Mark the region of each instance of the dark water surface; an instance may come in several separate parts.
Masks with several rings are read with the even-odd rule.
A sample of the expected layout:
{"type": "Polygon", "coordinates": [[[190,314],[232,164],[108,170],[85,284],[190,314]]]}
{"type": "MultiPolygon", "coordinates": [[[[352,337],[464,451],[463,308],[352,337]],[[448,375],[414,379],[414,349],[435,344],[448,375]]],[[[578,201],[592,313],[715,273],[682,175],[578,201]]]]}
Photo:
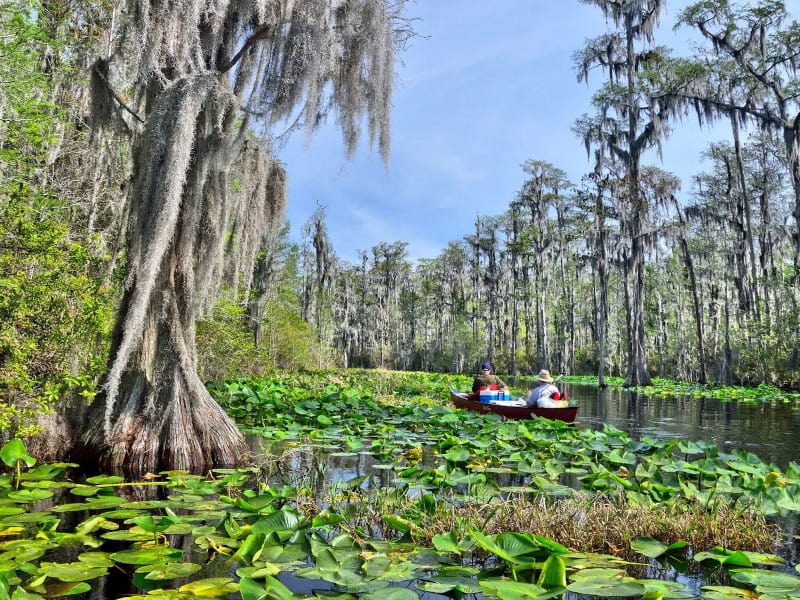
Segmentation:
{"type": "Polygon", "coordinates": [[[566,385],[571,402],[581,406],[576,422],[579,426],[600,429],[607,423],[639,439],[646,436],[662,439],[676,438],[693,441],[706,440],[715,442],[720,449],[727,451],[737,449],[751,452],[766,462],[770,462],[785,470],[791,460],[800,464],[800,407],[789,403],[758,403],[709,399],[698,399],[691,397],[665,398],[648,397],[632,391],[613,389],[599,390],[592,386],[566,385]]]}

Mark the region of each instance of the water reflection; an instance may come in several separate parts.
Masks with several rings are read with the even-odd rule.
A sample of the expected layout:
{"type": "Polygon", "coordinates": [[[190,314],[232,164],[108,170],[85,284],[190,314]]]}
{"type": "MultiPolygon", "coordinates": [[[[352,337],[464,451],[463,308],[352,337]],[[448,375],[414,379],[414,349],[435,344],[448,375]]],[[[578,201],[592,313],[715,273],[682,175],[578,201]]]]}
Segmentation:
{"type": "Polygon", "coordinates": [[[634,391],[607,388],[603,390],[588,386],[566,385],[571,399],[580,405],[577,425],[601,429],[607,423],[638,439],[647,436],[662,439],[676,438],[693,441],[708,440],[715,442],[720,449],[727,451],[738,449],[754,453],[766,462],[772,462],[784,471],[791,461],[800,462],[800,410],[792,404],[771,402],[754,404],[734,400],[727,402],[689,397],[662,398],[646,396],[634,391]]]}

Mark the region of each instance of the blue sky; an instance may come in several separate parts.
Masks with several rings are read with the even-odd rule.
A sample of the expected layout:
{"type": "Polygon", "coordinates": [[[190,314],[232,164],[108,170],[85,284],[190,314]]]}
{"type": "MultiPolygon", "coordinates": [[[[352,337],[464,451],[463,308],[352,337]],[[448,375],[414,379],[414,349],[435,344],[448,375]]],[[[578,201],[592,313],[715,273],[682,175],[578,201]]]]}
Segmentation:
{"type": "MultiPolygon", "coordinates": [[[[300,132],[279,153],[289,174],[289,201],[287,214],[295,241],[319,203],[326,207],[328,231],[337,256],[356,263],[359,249],[368,251],[379,242],[406,241],[410,259],[435,258],[448,243],[472,232],[476,216],[501,215],[526,179],[520,165],[528,159],[544,160],[565,171],[575,183],[591,168],[582,143],[571,131],[572,123],[584,113],[591,113],[591,91],[603,82],[600,72],[590,76],[589,87],[577,82],[571,56],[588,40],[607,29],[600,10],[573,0],[416,0],[408,3],[408,15],[418,19],[414,27],[420,35],[399,58],[397,82],[393,98],[391,155],[387,172],[377,151],[363,141],[356,156],[348,162],[336,123],[325,126],[308,142],[300,132]]],[[[701,153],[709,141],[725,135],[701,130],[691,117],[674,132],[664,148],[663,163],[654,154],[646,160],[678,175],[684,180],[684,193],[689,189],[688,178],[702,169],[701,153]]],[[[669,2],[658,41],[670,47],[687,48],[690,31],[671,31],[680,2],[669,2]]]]}

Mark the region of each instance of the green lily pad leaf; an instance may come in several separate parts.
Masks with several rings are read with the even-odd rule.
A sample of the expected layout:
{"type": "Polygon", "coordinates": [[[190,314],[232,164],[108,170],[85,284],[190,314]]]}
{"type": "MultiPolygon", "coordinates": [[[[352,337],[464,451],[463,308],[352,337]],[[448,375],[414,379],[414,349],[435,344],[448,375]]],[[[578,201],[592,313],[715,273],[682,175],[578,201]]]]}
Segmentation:
{"type": "Polygon", "coordinates": [[[645,587],[641,584],[632,579],[628,581],[599,578],[581,578],[568,585],[567,590],[579,594],[583,594],[604,597],[639,597],[645,593],[645,587]]]}
{"type": "Polygon", "coordinates": [[[494,536],[487,536],[476,530],[471,532],[472,536],[481,547],[502,559],[513,563],[520,562],[520,557],[533,557],[539,552],[541,547],[528,534],[512,533],[505,533],[494,536]]]}
{"type": "Polygon", "coordinates": [[[113,521],[108,520],[100,516],[93,516],[78,525],[75,529],[75,533],[78,535],[89,535],[99,530],[119,530],[119,524],[113,521]]]}
{"type": "Polygon", "coordinates": [[[118,509],[104,512],[98,515],[106,519],[114,519],[125,520],[144,515],[146,511],[135,509],[118,509]]]}
{"type": "Polygon", "coordinates": [[[25,532],[25,528],[18,526],[11,526],[4,528],[0,528],[0,538],[10,536],[16,536],[21,534],[25,532]]]}
{"type": "Polygon", "coordinates": [[[53,496],[53,492],[48,490],[33,488],[35,489],[22,489],[13,491],[8,493],[8,498],[16,502],[22,502],[24,503],[33,502],[50,498],[53,496]]]}
{"type": "Polygon", "coordinates": [[[45,543],[38,543],[31,540],[24,540],[20,539],[2,545],[3,552],[0,555],[0,561],[12,560],[19,564],[32,561],[44,555],[47,550],[52,545],[45,543]]]}
{"type": "Polygon", "coordinates": [[[687,542],[681,540],[669,545],[649,537],[644,536],[634,539],[631,543],[631,548],[636,551],[650,558],[655,558],[672,551],[682,549],[688,546],[687,542]]]}
{"type": "Polygon", "coordinates": [[[181,586],[178,591],[184,593],[191,593],[203,597],[221,597],[239,591],[239,584],[229,578],[221,577],[219,578],[209,578],[196,581],[181,586]]]}
{"type": "Polygon", "coordinates": [[[408,520],[393,514],[382,515],[382,520],[399,532],[403,534],[409,533],[415,525],[412,522],[408,520]]]}
{"type": "Polygon", "coordinates": [[[575,489],[565,485],[554,483],[543,477],[538,476],[533,478],[533,482],[540,491],[551,497],[569,497],[575,494],[575,489]]]}
{"type": "Polygon", "coordinates": [[[0,517],[11,516],[21,514],[26,511],[18,506],[6,505],[4,506],[0,506],[0,517]]]}
{"type": "Polygon", "coordinates": [[[113,484],[124,483],[125,481],[124,477],[111,475],[98,475],[86,479],[86,482],[90,484],[100,486],[113,484]]]}
{"type": "Polygon", "coordinates": [[[465,448],[461,447],[455,447],[457,448],[452,448],[443,456],[446,461],[453,462],[465,462],[469,460],[471,455],[469,450],[465,448]]]}
{"type": "Polygon", "coordinates": [[[115,564],[113,560],[112,561],[108,552],[83,552],[78,557],[79,561],[88,565],[98,567],[111,567],[115,564]]]}
{"type": "Polygon", "coordinates": [[[725,565],[732,566],[751,567],[752,563],[747,554],[741,551],[731,551],[720,547],[716,547],[711,550],[697,553],[694,557],[695,562],[701,562],[707,560],[714,560],[725,565]]]}
{"type": "Polygon", "coordinates": [[[785,561],[782,557],[772,554],[763,553],[748,551],[741,551],[753,564],[768,565],[781,565],[785,563],[785,561]]]}
{"type": "Polygon", "coordinates": [[[414,591],[410,589],[401,587],[389,587],[359,595],[360,600],[419,600],[419,595],[414,591]]]}
{"type": "Polygon", "coordinates": [[[328,525],[336,525],[346,520],[345,517],[336,512],[329,507],[326,507],[313,518],[312,522],[312,526],[316,528],[328,525]]]}
{"type": "Polygon", "coordinates": [[[676,581],[667,581],[648,579],[638,579],[638,582],[645,586],[646,591],[642,599],[649,600],[650,597],[654,600],[660,600],[661,598],[678,599],[689,599],[695,596],[684,591],[689,587],[687,585],[676,581]]]}
{"type": "Polygon", "coordinates": [[[131,521],[145,531],[152,533],[164,531],[164,530],[175,522],[174,518],[167,516],[162,516],[147,515],[134,517],[131,521]]]}
{"type": "Polygon", "coordinates": [[[64,582],[78,582],[90,580],[105,575],[108,570],[106,567],[96,567],[81,561],[70,563],[60,563],[42,562],[39,566],[39,570],[40,574],[57,579],[64,582]]]}
{"type": "Polygon", "coordinates": [[[136,573],[146,573],[145,579],[159,581],[187,577],[197,572],[203,567],[199,564],[187,562],[169,562],[142,566],[136,569],[136,573]]]}
{"type": "Polygon", "coordinates": [[[116,508],[126,503],[126,499],[113,495],[104,495],[87,498],[87,509],[95,511],[106,510],[116,508]]]}
{"type": "MultiPolygon", "coordinates": [[[[85,582],[55,582],[47,585],[47,593],[48,597],[62,597],[82,594],[91,590],[91,585],[85,582]]],[[[38,595],[26,593],[20,594],[21,590],[19,587],[12,596],[13,600],[24,600],[41,599],[42,597],[38,595]]]]}
{"type": "Polygon", "coordinates": [[[550,594],[544,589],[535,584],[503,579],[485,580],[480,581],[480,586],[489,596],[499,598],[502,600],[537,600],[543,598],[549,597],[550,594]]]}
{"type": "Polygon", "coordinates": [[[316,419],[319,424],[328,426],[333,424],[333,422],[328,416],[321,414],[319,415],[318,415],[316,419]]]}
{"type": "Polygon", "coordinates": [[[750,600],[754,597],[751,591],[730,586],[704,586],[701,588],[702,592],[702,599],[707,600],[750,600]]]}
{"type": "Polygon", "coordinates": [[[252,579],[264,579],[268,576],[277,576],[282,572],[282,568],[279,565],[271,563],[265,563],[264,565],[258,566],[243,567],[236,570],[236,574],[241,578],[248,577],[252,579]]]}
{"type": "MultiPolygon", "coordinates": [[[[417,588],[426,591],[441,594],[454,590],[459,594],[477,594],[481,592],[480,582],[472,575],[444,574],[440,574],[433,577],[428,581],[417,584],[417,588]]],[[[445,569],[443,573],[449,573],[445,569]]]]}
{"type": "Polygon", "coordinates": [[[748,584],[761,587],[778,588],[787,590],[800,592],[800,577],[787,573],[757,569],[732,569],[731,579],[739,583],[748,584]]]}
{"type": "Polygon", "coordinates": [[[100,490],[100,488],[94,486],[84,485],[76,485],[70,489],[70,493],[71,493],[77,496],[85,497],[89,497],[97,495],[100,490]]]}
{"type": "Polygon", "coordinates": [[[159,547],[125,550],[113,553],[109,557],[115,561],[126,564],[135,564],[142,565],[159,563],[182,558],[183,552],[179,549],[177,549],[166,546],[157,546],[159,547]]]}
{"type": "Polygon", "coordinates": [[[154,539],[152,535],[142,530],[119,530],[117,531],[111,531],[101,534],[101,538],[114,541],[140,542],[154,539]]]}

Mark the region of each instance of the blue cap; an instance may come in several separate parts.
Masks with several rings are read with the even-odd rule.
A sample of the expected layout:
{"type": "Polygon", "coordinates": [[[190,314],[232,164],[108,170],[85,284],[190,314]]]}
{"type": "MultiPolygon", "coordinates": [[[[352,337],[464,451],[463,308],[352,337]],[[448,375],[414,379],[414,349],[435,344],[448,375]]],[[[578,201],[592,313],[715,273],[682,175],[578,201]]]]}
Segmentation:
{"type": "Polygon", "coordinates": [[[490,362],[484,362],[482,366],[482,370],[492,370],[492,366],[490,362]]]}

